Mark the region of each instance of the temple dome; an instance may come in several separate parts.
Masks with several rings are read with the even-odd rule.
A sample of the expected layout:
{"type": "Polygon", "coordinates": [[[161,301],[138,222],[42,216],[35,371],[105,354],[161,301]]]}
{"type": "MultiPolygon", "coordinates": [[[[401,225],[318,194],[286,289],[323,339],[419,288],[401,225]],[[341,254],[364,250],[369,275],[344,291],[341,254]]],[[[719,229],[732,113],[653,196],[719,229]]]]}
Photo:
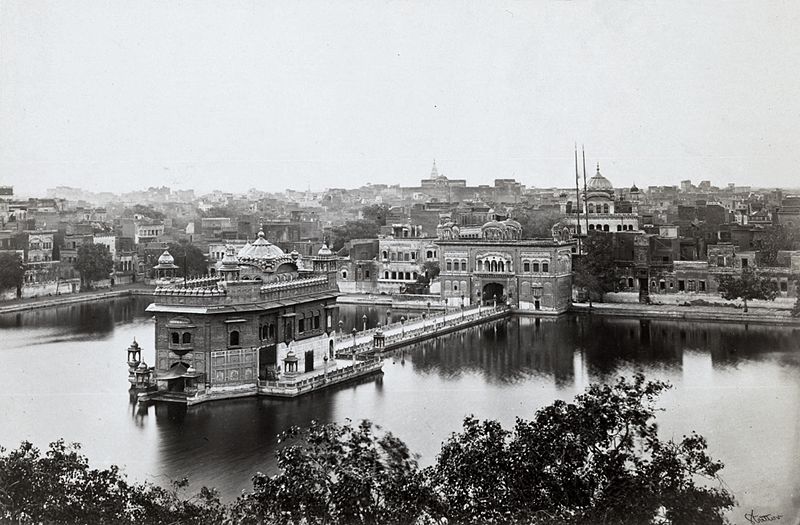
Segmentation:
{"type": "Polygon", "coordinates": [[[279,258],[285,255],[283,251],[278,247],[267,241],[263,231],[259,231],[257,239],[251,244],[245,245],[238,253],[239,260],[267,260],[279,258]]]}
{"type": "Polygon", "coordinates": [[[158,264],[161,265],[173,265],[174,263],[174,258],[166,249],[158,259],[158,264]]]}
{"type": "Polygon", "coordinates": [[[329,247],[328,248],[327,243],[323,243],[323,244],[319,251],[317,255],[320,257],[329,257],[333,256],[333,254],[329,247]]]}
{"type": "Polygon", "coordinates": [[[589,179],[587,186],[588,191],[613,191],[613,187],[610,181],[601,174],[599,168],[599,163],[598,165],[596,174],[589,179]]]}

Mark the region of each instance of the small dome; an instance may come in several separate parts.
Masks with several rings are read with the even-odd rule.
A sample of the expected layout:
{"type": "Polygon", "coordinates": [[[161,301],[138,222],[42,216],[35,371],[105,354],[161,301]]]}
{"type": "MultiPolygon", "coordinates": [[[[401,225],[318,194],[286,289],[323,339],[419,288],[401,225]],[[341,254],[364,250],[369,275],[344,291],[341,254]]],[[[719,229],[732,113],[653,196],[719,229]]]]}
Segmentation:
{"type": "Polygon", "coordinates": [[[636,185],[635,186],[635,182],[632,187],[630,189],[630,193],[639,193],[640,191],[636,185]]]}
{"type": "Polygon", "coordinates": [[[226,252],[221,262],[222,266],[229,267],[234,267],[238,266],[238,261],[235,255],[235,248],[231,245],[226,245],[226,252]]]}
{"type": "Polygon", "coordinates": [[[190,367],[186,370],[186,374],[194,374],[197,372],[195,368],[192,366],[188,366],[190,367]]]}
{"type": "Polygon", "coordinates": [[[169,265],[174,264],[174,260],[173,256],[169,253],[166,249],[158,259],[158,264],[163,265],[169,265]]]}
{"type": "Polygon", "coordinates": [[[317,255],[320,257],[329,257],[333,255],[333,254],[329,247],[328,247],[327,243],[323,243],[323,244],[319,251],[317,255]]]}
{"type": "Polygon", "coordinates": [[[588,191],[613,191],[613,187],[610,181],[601,174],[599,168],[599,164],[598,162],[597,170],[596,174],[588,181],[587,187],[588,191]]]}
{"type": "Polygon", "coordinates": [[[146,363],[143,361],[138,365],[137,370],[140,371],[146,371],[148,367],[146,363]]]}

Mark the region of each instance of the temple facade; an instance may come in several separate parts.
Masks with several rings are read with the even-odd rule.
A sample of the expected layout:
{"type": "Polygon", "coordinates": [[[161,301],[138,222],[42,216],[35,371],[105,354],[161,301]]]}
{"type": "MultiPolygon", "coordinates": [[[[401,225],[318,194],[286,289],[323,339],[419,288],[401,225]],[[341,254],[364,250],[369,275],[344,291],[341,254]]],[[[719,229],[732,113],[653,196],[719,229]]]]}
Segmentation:
{"type": "Polygon", "coordinates": [[[506,304],[520,312],[560,313],[567,311],[571,303],[572,289],[572,253],[575,241],[546,239],[522,239],[520,223],[491,211],[492,219],[481,225],[461,225],[447,214],[443,214],[437,231],[438,237],[441,290],[442,297],[450,307],[470,306],[479,302],[485,305],[506,304]]]}
{"type": "Polygon", "coordinates": [[[257,239],[236,251],[232,245],[228,247],[214,277],[178,282],[156,288],[154,303],[147,308],[155,317],[155,352],[154,377],[160,393],[168,397],[235,397],[259,393],[259,386],[267,382],[290,381],[305,374],[326,373],[336,368],[334,335],[338,320],[336,273],[336,256],[324,245],[316,257],[302,258],[295,252],[287,254],[265,239],[263,232],[259,232],[257,239]]]}

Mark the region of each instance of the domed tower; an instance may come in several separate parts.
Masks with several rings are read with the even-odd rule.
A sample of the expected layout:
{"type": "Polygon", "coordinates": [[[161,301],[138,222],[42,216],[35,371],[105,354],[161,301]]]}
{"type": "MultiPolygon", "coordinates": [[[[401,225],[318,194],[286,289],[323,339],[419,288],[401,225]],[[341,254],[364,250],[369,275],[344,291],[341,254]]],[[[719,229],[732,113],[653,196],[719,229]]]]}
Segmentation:
{"type": "Polygon", "coordinates": [[[326,274],[332,274],[335,278],[336,272],[336,263],[337,257],[330,249],[325,241],[317,254],[313,259],[313,269],[315,273],[326,274]]]}
{"type": "Polygon", "coordinates": [[[239,263],[235,253],[235,248],[231,245],[226,245],[226,252],[221,262],[221,266],[218,271],[224,281],[234,281],[239,279],[240,273],[239,263]]]}
{"type": "Polygon", "coordinates": [[[158,259],[157,265],[153,267],[156,279],[171,279],[175,278],[178,267],[175,263],[173,256],[166,249],[158,259]]]}
{"type": "Polygon", "coordinates": [[[584,212],[590,216],[596,214],[601,214],[606,215],[614,213],[614,190],[610,181],[600,173],[599,163],[598,162],[596,174],[588,181],[585,194],[583,198],[584,202],[584,212]]]}

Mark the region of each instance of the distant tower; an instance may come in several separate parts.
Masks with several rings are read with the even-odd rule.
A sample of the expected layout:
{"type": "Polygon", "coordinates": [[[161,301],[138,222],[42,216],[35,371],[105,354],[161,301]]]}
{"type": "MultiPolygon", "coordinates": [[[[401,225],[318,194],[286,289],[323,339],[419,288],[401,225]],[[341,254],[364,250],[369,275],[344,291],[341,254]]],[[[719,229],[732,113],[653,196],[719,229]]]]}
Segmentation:
{"type": "Polygon", "coordinates": [[[434,159],[431,173],[430,178],[434,180],[438,178],[439,176],[437,168],[435,159],[434,159]]]}

